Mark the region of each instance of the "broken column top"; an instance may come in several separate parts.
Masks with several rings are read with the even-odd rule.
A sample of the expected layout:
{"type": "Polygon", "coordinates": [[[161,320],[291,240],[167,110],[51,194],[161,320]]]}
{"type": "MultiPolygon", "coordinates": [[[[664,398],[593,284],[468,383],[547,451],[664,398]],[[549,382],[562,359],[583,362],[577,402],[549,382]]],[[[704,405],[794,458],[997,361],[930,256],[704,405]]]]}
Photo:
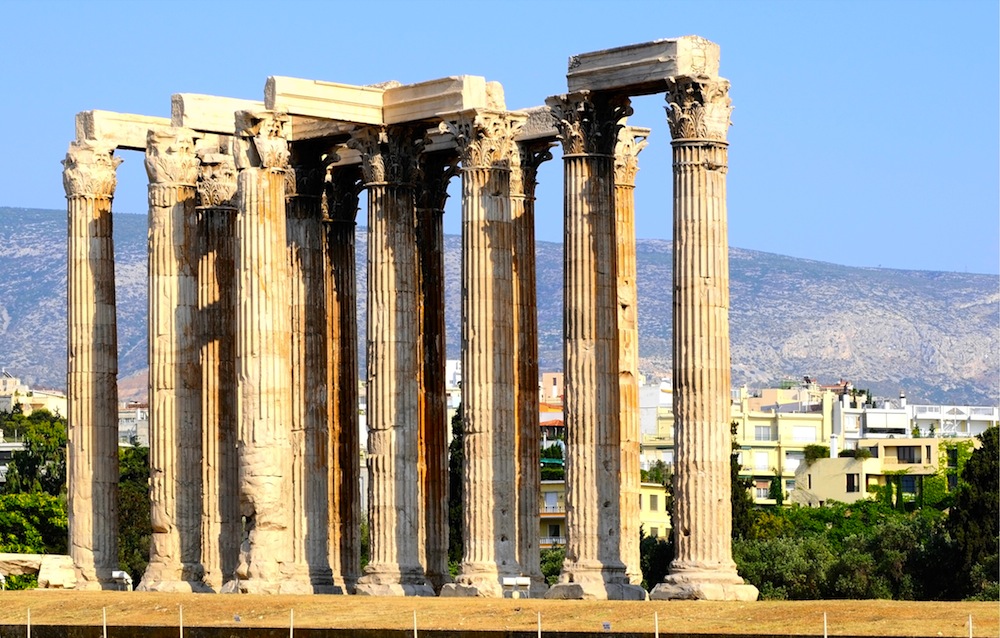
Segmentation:
{"type": "Polygon", "coordinates": [[[675,39],[665,39],[571,56],[569,60],[567,76],[568,89],[570,93],[581,91],[609,91],[634,96],[665,92],[667,78],[673,76],[700,75],[719,76],[720,46],[700,36],[686,36],[675,39]]]}

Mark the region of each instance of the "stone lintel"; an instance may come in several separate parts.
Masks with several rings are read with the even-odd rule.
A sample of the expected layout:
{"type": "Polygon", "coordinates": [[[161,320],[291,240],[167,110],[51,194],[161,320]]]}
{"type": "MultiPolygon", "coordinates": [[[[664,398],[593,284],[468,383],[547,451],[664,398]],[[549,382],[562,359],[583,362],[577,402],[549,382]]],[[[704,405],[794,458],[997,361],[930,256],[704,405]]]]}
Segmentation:
{"type": "Polygon", "coordinates": [[[331,162],[330,166],[337,167],[353,165],[357,165],[361,163],[361,155],[360,151],[349,147],[345,144],[339,144],[334,147],[334,152],[337,156],[336,161],[331,162]]]}
{"type": "Polygon", "coordinates": [[[304,116],[364,124],[383,124],[383,94],[386,90],[380,87],[358,86],[322,81],[276,76],[269,76],[265,86],[265,105],[267,109],[285,111],[294,116],[304,116]]]}
{"type": "Polygon", "coordinates": [[[234,113],[238,111],[260,111],[266,109],[263,102],[243,99],[197,94],[177,93],[171,97],[171,120],[173,125],[186,127],[197,131],[232,135],[234,131],[234,113]]]}
{"type": "Polygon", "coordinates": [[[87,140],[104,142],[118,149],[145,151],[147,135],[150,130],[166,130],[171,128],[171,119],[167,118],[120,113],[100,110],[78,112],[76,119],[76,140],[81,141],[87,140]]]}
{"type": "Polygon", "coordinates": [[[436,120],[447,119],[457,113],[475,109],[504,110],[502,89],[498,83],[488,82],[482,76],[454,76],[386,89],[383,99],[383,116],[385,125],[426,120],[436,120]]]}
{"type": "Polygon", "coordinates": [[[316,117],[290,114],[291,130],[290,141],[298,141],[348,136],[357,126],[353,123],[316,117]]]}
{"type": "Polygon", "coordinates": [[[634,96],[663,92],[666,88],[665,79],[671,76],[700,75],[719,76],[720,46],[699,36],[685,36],[674,39],[666,39],[575,55],[569,59],[567,76],[568,92],[573,93],[579,91],[612,91],[634,96]]]}
{"type": "Polygon", "coordinates": [[[550,108],[546,106],[538,106],[514,112],[526,116],[526,120],[513,139],[518,142],[541,141],[556,141],[558,132],[555,126],[555,121],[550,108]]]}

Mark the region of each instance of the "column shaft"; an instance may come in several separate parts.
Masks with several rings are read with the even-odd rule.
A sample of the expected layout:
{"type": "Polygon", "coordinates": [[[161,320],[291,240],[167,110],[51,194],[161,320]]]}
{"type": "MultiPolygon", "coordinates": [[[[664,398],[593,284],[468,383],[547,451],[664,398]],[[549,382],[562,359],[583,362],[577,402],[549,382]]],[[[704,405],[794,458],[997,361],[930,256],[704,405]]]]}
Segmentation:
{"type": "Polygon", "coordinates": [[[111,574],[118,566],[117,519],[118,452],[117,447],[117,342],[113,241],[111,208],[115,185],[115,170],[120,161],[112,155],[113,147],[86,142],[73,142],[67,154],[63,174],[68,216],[67,306],[68,486],[69,550],[79,579],[78,588],[100,588],[112,583],[111,574]]]}
{"type": "Polygon", "coordinates": [[[369,204],[368,285],[368,390],[367,394],[369,486],[370,561],[358,583],[357,593],[372,595],[434,595],[425,578],[419,550],[420,504],[417,464],[420,415],[419,396],[417,274],[414,198],[412,184],[415,159],[409,131],[389,129],[365,129],[353,140],[362,150],[369,204]]]}
{"type": "Polygon", "coordinates": [[[238,205],[237,238],[239,249],[237,276],[238,317],[237,328],[237,361],[240,393],[239,422],[240,505],[244,523],[244,538],[237,575],[239,591],[250,592],[305,593],[309,590],[290,579],[293,559],[291,488],[291,344],[285,205],[285,184],[288,155],[280,118],[272,115],[238,114],[238,130],[250,139],[238,140],[245,150],[237,153],[237,158],[250,164],[241,166],[236,197],[238,205]]]}
{"type": "Polygon", "coordinates": [[[622,470],[619,377],[618,286],[614,197],[614,144],[620,122],[629,113],[627,100],[593,99],[585,94],[568,98],[550,98],[564,141],[564,242],[565,418],[567,434],[567,552],[560,581],[548,591],[551,598],[645,599],[645,590],[629,583],[622,560],[620,479],[622,470]]]}
{"type": "Polygon", "coordinates": [[[490,112],[451,123],[462,157],[462,392],[465,461],[463,483],[464,553],[455,584],[446,585],[441,595],[502,596],[501,578],[520,574],[516,551],[517,517],[513,330],[512,235],[509,180],[511,155],[515,149],[513,134],[521,124],[506,114],[490,112]]]}
{"type": "Polygon", "coordinates": [[[615,157],[615,243],[617,250],[617,317],[618,321],[620,414],[621,432],[621,478],[622,556],[630,582],[635,585],[641,585],[642,579],[640,564],[640,432],[639,397],[636,244],[634,217],[634,193],[638,154],[644,146],[649,130],[623,127],[619,134],[615,157]]]}
{"type": "Polygon", "coordinates": [[[197,324],[198,288],[197,281],[195,193],[197,165],[192,134],[181,129],[148,134],[145,166],[149,177],[149,321],[150,483],[152,530],[150,560],[139,588],[152,591],[188,591],[204,589],[201,559],[202,474],[201,403],[201,378],[197,324]]]}
{"type": "Polygon", "coordinates": [[[668,82],[668,119],[673,140],[674,207],[673,384],[675,419],[674,529],[675,555],[667,578],[650,594],[654,598],[686,598],[755,600],[757,588],[744,584],[737,574],[731,547],[730,420],[729,281],[726,206],[727,145],[725,141],[731,111],[727,81],[715,77],[676,77],[668,82]]]}
{"type": "Polygon", "coordinates": [[[359,489],[360,473],[360,449],[359,426],[357,303],[355,260],[355,221],[358,205],[359,178],[352,167],[334,170],[327,194],[326,236],[327,332],[330,445],[330,489],[333,496],[330,518],[330,561],[335,585],[352,592],[360,574],[360,542],[361,502],[359,489]]]}
{"type": "Polygon", "coordinates": [[[323,255],[325,236],[320,209],[321,182],[319,166],[296,166],[289,175],[286,192],[290,319],[291,325],[292,423],[291,437],[293,466],[292,484],[293,528],[292,535],[295,578],[307,585],[316,593],[341,593],[333,587],[328,547],[330,530],[329,435],[327,428],[327,409],[328,405],[325,291],[325,263],[323,255]]]}

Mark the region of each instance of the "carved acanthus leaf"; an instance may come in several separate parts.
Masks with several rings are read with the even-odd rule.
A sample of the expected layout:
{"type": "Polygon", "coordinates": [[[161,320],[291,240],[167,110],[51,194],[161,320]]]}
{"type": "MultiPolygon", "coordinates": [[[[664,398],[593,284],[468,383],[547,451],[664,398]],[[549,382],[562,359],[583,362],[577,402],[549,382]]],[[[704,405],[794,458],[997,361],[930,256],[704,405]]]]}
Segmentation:
{"type": "Polygon", "coordinates": [[[731,101],[728,96],[729,82],[722,78],[706,76],[681,76],[667,79],[667,118],[672,138],[676,140],[687,139],[700,139],[726,142],[732,108],[731,101]]]}
{"type": "Polygon", "coordinates": [[[285,170],[289,165],[289,156],[288,139],[290,128],[290,121],[287,114],[272,111],[260,112],[241,111],[236,113],[236,128],[238,152],[235,154],[238,168],[247,168],[252,167],[285,170]]]}
{"type": "Polygon", "coordinates": [[[448,196],[447,189],[451,178],[458,174],[458,156],[448,153],[429,153],[421,156],[418,165],[418,177],[417,208],[422,209],[443,211],[448,196]]]}
{"type": "Polygon", "coordinates": [[[233,156],[226,154],[220,153],[202,154],[197,186],[201,207],[233,207],[237,187],[237,171],[233,156]]]}
{"type": "Polygon", "coordinates": [[[518,152],[514,157],[515,161],[512,167],[510,182],[511,194],[521,194],[533,196],[537,182],[537,171],[542,162],[552,159],[551,147],[554,143],[546,141],[535,141],[524,143],[518,143],[518,152]]]}
{"type": "Polygon", "coordinates": [[[90,141],[74,141],[70,145],[65,159],[62,163],[64,167],[63,176],[64,189],[68,197],[79,196],[104,197],[113,197],[116,186],[116,177],[115,170],[122,160],[113,155],[114,146],[90,141]]]}
{"type": "Polygon", "coordinates": [[[565,155],[594,154],[612,155],[618,131],[632,111],[629,100],[626,96],[595,96],[586,91],[572,94],[550,97],[545,101],[551,109],[565,155]]]}
{"type": "Polygon", "coordinates": [[[167,130],[150,130],[147,134],[147,141],[145,157],[145,166],[150,185],[175,185],[194,186],[198,178],[198,159],[195,153],[193,133],[185,129],[175,128],[167,130]]]}
{"type": "Polygon", "coordinates": [[[355,130],[347,144],[351,148],[360,152],[362,159],[362,173],[366,183],[412,184],[415,177],[417,158],[424,142],[416,136],[417,128],[404,126],[367,126],[355,130]]]}
{"type": "Polygon", "coordinates": [[[323,219],[330,221],[343,221],[354,222],[358,211],[359,195],[363,185],[361,177],[359,167],[355,166],[336,167],[328,166],[326,173],[325,185],[322,203],[323,219]]]}
{"type": "Polygon", "coordinates": [[[480,111],[475,113],[465,114],[454,120],[443,122],[439,125],[439,131],[443,134],[450,133],[454,138],[459,151],[463,168],[508,168],[517,149],[513,139],[525,121],[525,116],[503,111],[480,111]]]}
{"type": "Polygon", "coordinates": [[[625,126],[619,132],[618,142],[615,151],[615,179],[616,183],[634,185],[636,174],[638,170],[638,154],[647,146],[649,130],[625,126]]]}

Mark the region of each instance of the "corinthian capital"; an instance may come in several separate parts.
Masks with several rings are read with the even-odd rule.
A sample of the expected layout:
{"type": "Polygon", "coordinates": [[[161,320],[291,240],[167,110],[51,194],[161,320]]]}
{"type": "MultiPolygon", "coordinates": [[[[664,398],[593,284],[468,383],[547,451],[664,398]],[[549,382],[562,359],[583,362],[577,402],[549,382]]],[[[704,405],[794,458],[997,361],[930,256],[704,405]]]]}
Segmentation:
{"type": "Polygon", "coordinates": [[[439,132],[452,134],[458,148],[463,168],[507,168],[512,164],[513,156],[517,151],[514,137],[526,120],[525,116],[503,111],[477,111],[472,113],[463,114],[454,120],[443,122],[439,125],[439,132]]]}
{"type": "Polygon", "coordinates": [[[285,170],[289,165],[289,156],[288,141],[290,126],[290,121],[287,114],[271,111],[259,112],[241,111],[236,113],[235,122],[236,133],[235,144],[236,150],[235,155],[237,168],[261,168],[285,170]]]}
{"type": "Polygon", "coordinates": [[[632,111],[629,99],[625,96],[611,96],[595,95],[585,90],[577,93],[547,98],[546,103],[551,109],[563,148],[564,155],[594,154],[611,155],[614,151],[618,130],[632,111]]]}
{"type": "Polygon", "coordinates": [[[169,130],[150,130],[147,135],[145,167],[151,185],[163,184],[194,186],[198,176],[198,160],[195,154],[193,134],[190,130],[177,128],[169,130]]]}
{"type": "Polygon", "coordinates": [[[682,76],[667,78],[667,118],[673,140],[696,139],[726,141],[732,107],[728,96],[729,82],[722,78],[707,76],[682,76]]]}
{"type": "Polygon", "coordinates": [[[412,184],[415,178],[417,157],[424,143],[416,137],[416,128],[402,124],[401,126],[368,126],[357,129],[348,142],[349,147],[360,152],[362,159],[362,172],[364,180],[367,184],[385,183],[398,184],[412,184]]]}
{"type": "Polygon", "coordinates": [[[123,161],[113,155],[114,146],[86,140],[71,143],[65,159],[62,163],[64,167],[63,176],[64,188],[67,196],[113,197],[116,185],[115,169],[123,161]]]}
{"type": "Polygon", "coordinates": [[[233,157],[223,153],[210,153],[202,155],[197,186],[200,199],[200,205],[204,207],[234,207],[233,199],[237,189],[237,171],[233,157]]]}
{"type": "Polygon", "coordinates": [[[618,140],[615,151],[615,181],[620,184],[634,185],[636,174],[638,170],[638,154],[647,146],[650,129],[625,126],[619,132],[618,140]]]}

